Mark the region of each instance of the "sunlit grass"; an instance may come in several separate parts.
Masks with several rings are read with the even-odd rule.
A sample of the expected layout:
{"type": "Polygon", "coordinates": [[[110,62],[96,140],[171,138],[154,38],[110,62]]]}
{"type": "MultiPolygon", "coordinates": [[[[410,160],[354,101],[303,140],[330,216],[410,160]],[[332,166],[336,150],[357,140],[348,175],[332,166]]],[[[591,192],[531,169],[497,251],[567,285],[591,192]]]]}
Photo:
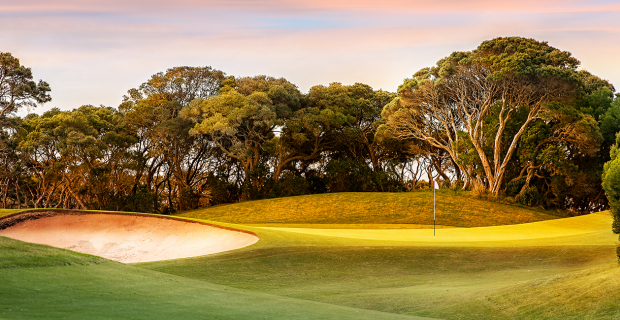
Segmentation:
{"type": "MultiPolygon", "coordinates": [[[[296,225],[305,224],[329,224],[350,225],[354,228],[361,224],[377,224],[381,225],[396,224],[433,225],[433,194],[431,190],[401,193],[340,193],[309,195],[243,202],[180,213],[180,216],[232,223],[275,226],[274,224],[296,225]]],[[[442,226],[469,227],[491,226],[524,223],[553,219],[566,216],[561,213],[508,204],[477,199],[464,192],[456,193],[450,190],[439,190],[437,194],[436,223],[442,226]]]]}
{"type": "MultiPolygon", "coordinates": [[[[415,320],[421,318],[309,301],[245,290],[138,268],[113,262],[107,262],[99,264],[83,266],[43,267],[22,267],[0,269],[0,319],[250,319],[369,319],[406,319],[415,320]]],[[[33,253],[40,252],[37,244],[25,249],[33,253]]]]}
{"type": "Polygon", "coordinates": [[[500,226],[475,227],[478,219],[487,218],[493,214],[461,211],[450,219],[463,218],[462,226],[475,228],[438,228],[435,237],[427,224],[391,223],[374,224],[367,221],[386,221],[392,213],[368,208],[381,206],[388,202],[406,203],[404,196],[412,195],[422,201],[433,193],[381,194],[335,194],[350,197],[350,201],[340,198],[342,206],[332,203],[334,210],[345,207],[353,211],[321,217],[333,194],[285,198],[294,210],[286,211],[282,203],[264,200],[183,213],[183,219],[199,220],[206,211],[216,209],[229,220],[238,212],[243,220],[247,204],[255,203],[256,222],[248,224],[210,217],[212,223],[256,232],[261,239],[256,244],[240,249],[207,256],[128,265],[109,262],[71,266],[72,252],[61,250],[63,257],[58,261],[46,251],[52,248],[20,243],[15,250],[0,245],[0,251],[14,260],[23,262],[0,270],[0,318],[21,319],[46,318],[84,318],[285,319],[393,319],[421,316],[442,319],[620,319],[619,269],[616,264],[615,247],[618,237],[611,232],[611,216],[606,212],[557,220],[556,213],[480,200],[444,191],[443,198],[453,204],[480,201],[489,208],[499,208],[501,216],[494,219],[500,226]],[[55,267],[36,266],[31,261],[32,255],[55,267]],[[301,207],[295,209],[297,200],[306,201],[306,218],[301,207]],[[264,222],[270,219],[281,219],[291,216],[292,222],[264,222]],[[525,217],[539,221],[525,224],[514,224],[525,217]],[[374,200],[364,202],[357,196],[370,195],[374,200]],[[222,210],[227,207],[237,210],[228,213],[222,210]],[[318,223],[318,219],[327,219],[330,223],[318,223]]]}
{"type": "Polygon", "coordinates": [[[5,216],[20,212],[29,210],[31,209],[0,209],[0,218],[5,216]]]}
{"type": "Polygon", "coordinates": [[[7,268],[30,267],[56,266],[73,265],[87,265],[101,263],[108,260],[100,257],[89,255],[43,245],[29,243],[0,236],[0,269],[7,268]]]}

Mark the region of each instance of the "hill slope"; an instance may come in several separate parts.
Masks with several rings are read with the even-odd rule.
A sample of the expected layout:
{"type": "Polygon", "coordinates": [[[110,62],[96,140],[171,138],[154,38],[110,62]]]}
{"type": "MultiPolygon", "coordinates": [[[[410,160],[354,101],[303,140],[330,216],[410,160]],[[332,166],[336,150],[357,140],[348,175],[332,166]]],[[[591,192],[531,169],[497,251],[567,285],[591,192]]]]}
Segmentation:
{"type": "MultiPolygon", "coordinates": [[[[370,224],[374,224],[373,228],[382,227],[407,227],[403,225],[433,225],[433,191],[417,191],[404,193],[337,193],[309,195],[252,201],[219,206],[180,213],[179,216],[231,223],[268,225],[323,224],[322,228],[327,224],[354,225],[349,227],[366,227],[370,224]]],[[[436,207],[438,225],[458,227],[473,227],[492,226],[525,223],[560,218],[561,214],[539,209],[488,201],[474,198],[467,193],[456,193],[450,190],[439,190],[437,194],[436,207]]]]}

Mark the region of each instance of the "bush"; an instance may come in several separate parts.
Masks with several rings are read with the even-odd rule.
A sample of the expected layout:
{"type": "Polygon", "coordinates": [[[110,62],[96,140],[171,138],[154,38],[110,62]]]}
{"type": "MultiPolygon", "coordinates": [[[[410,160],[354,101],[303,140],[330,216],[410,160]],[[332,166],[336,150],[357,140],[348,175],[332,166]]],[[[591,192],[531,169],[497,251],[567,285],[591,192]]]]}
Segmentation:
{"type": "Polygon", "coordinates": [[[520,194],[516,196],[515,200],[519,203],[529,206],[534,206],[540,204],[540,203],[542,199],[537,188],[534,186],[530,186],[523,189],[520,194]]]}
{"type": "Polygon", "coordinates": [[[329,192],[350,192],[371,191],[373,188],[373,184],[370,178],[372,171],[367,165],[359,162],[347,159],[331,159],[325,168],[326,187],[329,192]]]}
{"type": "Polygon", "coordinates": [[[525,183],[525,179],[520,179],[513,181],[509,182],[506,186],[506,195],[510,197],[514,197],[518,195],[519,191],[521,190],[525,183]]]}
{"type": "Polygon", "coordinates": [[[268,198],[292,196],[306,194],[308,189],[308,181],[301,176],[297,176],[290,172],[285,172],[280,178],[277,182],[274,182],[271,188],[271,192],[269,193],[268,198]]]}
{"type": "Polygon", "coordinates": [[[349,159],[333,159],[325,166],[325,185],[328,192],[370,192],[374,191],[385,192],[397,192],[406,190],[405,185],[393,177],[389,172],[381,171],[373,172],[367,164],[349,159]]]}

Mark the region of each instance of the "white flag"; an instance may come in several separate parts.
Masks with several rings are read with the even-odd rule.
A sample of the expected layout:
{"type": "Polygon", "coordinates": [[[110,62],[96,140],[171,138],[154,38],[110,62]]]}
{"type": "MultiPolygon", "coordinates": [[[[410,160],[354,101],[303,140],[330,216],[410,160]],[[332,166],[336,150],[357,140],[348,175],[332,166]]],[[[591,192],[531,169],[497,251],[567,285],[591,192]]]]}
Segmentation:
{"type": "Polygon", "coordinates": [[[437,182],[435,180],[434,182],[434,189],[439,189],[439,186],[437,182]]]}

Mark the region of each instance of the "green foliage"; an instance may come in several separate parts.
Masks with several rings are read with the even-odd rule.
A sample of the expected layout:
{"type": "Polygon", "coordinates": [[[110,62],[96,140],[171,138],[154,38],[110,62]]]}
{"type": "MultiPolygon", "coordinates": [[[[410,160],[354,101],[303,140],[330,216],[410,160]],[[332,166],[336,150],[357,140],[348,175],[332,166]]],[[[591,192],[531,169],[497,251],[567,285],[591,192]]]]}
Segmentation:
{"type": "Polygon", "coordinates": [[[295,175],[290,172],[285,172],[277,181],[270,179],[268,184],[264,187],[269,190],[269,194],[265,198],[272,198],[294,196],[310,193],[309,189],[311,184],[310,180],[300,176],[295,175]]]}
{"type": "Polygon", "coordinates": [[[513,75],[530,76],[541,76],[545,77],[556,76],[565,79],[574,79],[574,71],[580,63],[578,60],[571,56],[571,52],[561,51],[548,45],[548,43],[526,38],[518,37],[501,37],[482,42],[474,52],[475,59],[489,64],[491,68],[494,72],[489,75],[488,79],[494,81],[501,80],[513,75]]]}
{"type": "Polygon", "coordinates": [[[149,191],[147,185],[139,185],[136,193],[124,195],[118,195],[110,200],[110,202],[106,203],[102,206],[102,209],[107,210],[118,210],[119,208],[123,211],[146,213],[153,213],[157,212],[159,202],[159,198],[157,194],[149,191]]]}
{"type": "MultiPolygon", "coordinates": [[[[304,94],[289,80],[267,76],[233,77],[210,67],[176,67],[157,73],[137,88],[130,89],[119,108],[86,106],[70,111],[53,109],[41,115],[28,115],[24,119],[0,117],[0,200],[4,207],[59,207],[89,209],[110,209],[167,213],[244,200],[343,191],[400,191],[422,185],[422,172],[437,172],[447,188],[456,179],[469,188],[477,183],[483,194],[522,195],[524,185],[537,188],[540,198],[536,204],[587,213],[608,208],[599,186],[602,166],[620,128],[620,104],[613,100],[615,88],[607,81],[578,68],[579,62],[570,54],[541,41],[519,37],[489,39],[470,52],[455,52],[404,80],[396,93],[374,89],[364,83],[317,85],[304,94]],[[506,183],[514,180],[528,183],[506,183]]],[[[31,71],[9,54],[2,53],[5,79],[21,79],[13,109],[49,101],[49,85],[33,83],[31,71]]],[[[1,103],[8,106],[4,89],[1,103]]]]}
{"type": "Polygon", "coordinates": [[[614,219],[612,227],[612,231],[617,234],[620,234],[620,157],[618,157],[618,153],[620,142],[620,132],[616,137],[616,143],[612,146],[611,153],[611,160],[605,163],[602,179],[602,186],[609,201],[611,209],[610,210],[614,219]]]}
{"type": "Polygon", "coordinates": [[[12,54],[7,52],[0,52],[0,129],[5,125],[4,121],[7,116],[17,111],[23,107],[35,107],[39,104],[45,103],[51,101],[51,97],[48,93],[52,90],[47,82],[40,80],[38,83],[34,81],[31,69],[21,65],[18,59],[12,56],[12,54]]]}
{"type": "Polygon", "coordinates": [[[333,159],[325,166],[325,179],[328,192],[361,192],[376,191],[387,192],[404,191],[405,187],[398,181],[393,179],[390,175],[383,171],[373,172],[366,164],[347,159],[333,159]]]}
{"type": "Polygon", "coordinates": [[[519,203],[529,206],[535,206],[540,204],[542,199],[540,194],[538,190],[535,186],[530,186],[522,189],[520,193],[516,196],[515,200],[519,203]]]}
{"type": "Polygon", "coordinates": [[[515,197],[521,190],[525,183],[525,179],[517,179],[517,180],[509,182],[506,186],[506,195],[510,197],[515,197]]]}

